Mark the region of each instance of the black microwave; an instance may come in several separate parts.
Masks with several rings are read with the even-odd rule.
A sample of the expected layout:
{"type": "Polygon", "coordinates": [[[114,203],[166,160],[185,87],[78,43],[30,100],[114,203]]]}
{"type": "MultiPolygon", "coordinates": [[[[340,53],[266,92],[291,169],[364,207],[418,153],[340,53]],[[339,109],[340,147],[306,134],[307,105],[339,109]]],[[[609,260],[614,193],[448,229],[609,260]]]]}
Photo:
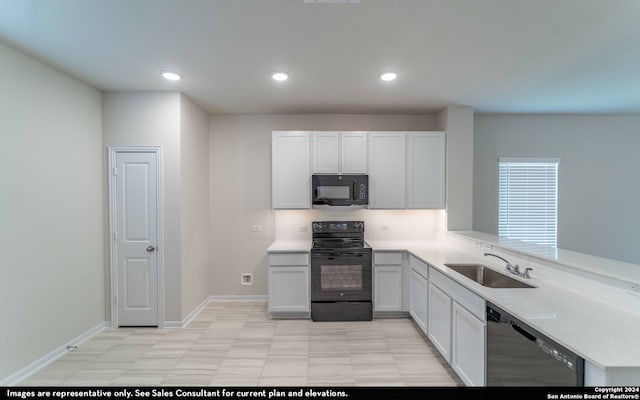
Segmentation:
{"type": "Polygon", "coordinates": [[[312,177],[312,205],[342,206],[363,205],[368,205],[368,175],[338,175],[314,174],[312,177]]]}

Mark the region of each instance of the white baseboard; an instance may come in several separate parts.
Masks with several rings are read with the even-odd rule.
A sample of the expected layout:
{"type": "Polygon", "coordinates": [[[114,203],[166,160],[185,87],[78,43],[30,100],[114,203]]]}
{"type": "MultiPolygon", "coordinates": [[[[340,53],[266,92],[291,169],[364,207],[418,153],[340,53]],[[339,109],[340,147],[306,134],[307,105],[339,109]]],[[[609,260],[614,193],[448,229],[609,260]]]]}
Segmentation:
{"type": "MultiPolygon", "coordinates": [[[[14,386],[43,368],[50,364],[63,355],[67,353],[67,346],[76,346],[95,336],[111,326],[109,321],[104,321],[73,339],[38,359],[20,370],[9,376],[0,380],[0,386],[14,386]]],[[[182,321],[164,321],[164,328],[173,329],[181,329],[186,327],[211,302],[267,302],[267,295],[212,295],[207,298],[200,304],[182,321]]]]}
{"type": "Polygon", "coordinates": [[[110,326],[109,321],[104,321],[90,329],[73,339],[62,345],[11,375],[5,378],[0,380],[0,386],[14,386],[35,373],[53,362],[68,352],[68,346],[77,346],[94,336],[102,332],[110,326]]]}
{"type": "Polygon", "coordinates": [[[164,321],[163,326],[164,329],[182,329],[183,327],[183,322],[181,321],[164,321]]]}
{"type": "Polygon", "coordinates": [[[171,329],[181,329],[187,327],[198,314],[212,301],[210,296],[201,303],[195,308],[181,321],[164,321],[164,328],[171,329]]]}
{"type": "Polygon", "coordinates": [[[267,302],[267,295],[213,295],[208,298],[212,301],[221,302],[232,301],[255,302],[267,302]]]}

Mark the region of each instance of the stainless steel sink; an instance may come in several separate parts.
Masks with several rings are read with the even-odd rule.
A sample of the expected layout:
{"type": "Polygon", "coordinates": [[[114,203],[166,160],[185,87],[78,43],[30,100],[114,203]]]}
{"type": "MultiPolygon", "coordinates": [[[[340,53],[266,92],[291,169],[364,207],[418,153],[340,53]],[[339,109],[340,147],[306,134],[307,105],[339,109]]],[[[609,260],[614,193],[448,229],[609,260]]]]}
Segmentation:
{"type": "Polygon", "coordinates": [[[478,283],[486,287],[495,288],[534,288],[536,287],[520,281],[512,278],[506,275],[489,268],[481,264],[444,264],[449,268],[478,283]]]}

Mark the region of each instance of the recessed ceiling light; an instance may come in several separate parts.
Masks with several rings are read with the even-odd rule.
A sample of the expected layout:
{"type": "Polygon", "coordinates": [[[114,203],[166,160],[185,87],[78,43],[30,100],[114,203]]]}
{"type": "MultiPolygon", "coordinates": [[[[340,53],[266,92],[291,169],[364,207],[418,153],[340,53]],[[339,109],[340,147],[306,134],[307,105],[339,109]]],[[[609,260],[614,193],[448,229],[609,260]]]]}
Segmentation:
{"type": "Polygon", "coordinates": [[[282,71],[276,71],[272,73],[272,78],[277,81],[282,82],[282,81],[286,81],[289,77],[287,73],[282,71]]]}
{"type": "Polygon", "coordinates": [[[170,71],[164,71],[163,70],[162,75],[165,79],[173,81],[177,81],[181,80],[182,76],[174,72],[170,71]]]}
{"type": "Polygon", "coordinates": [[[396,79],[398,75],[398,73],[394,71],[384,71],[386,72],[382,72],[379,76],[382,81],[388,82],[392,81],[396,79]]]}

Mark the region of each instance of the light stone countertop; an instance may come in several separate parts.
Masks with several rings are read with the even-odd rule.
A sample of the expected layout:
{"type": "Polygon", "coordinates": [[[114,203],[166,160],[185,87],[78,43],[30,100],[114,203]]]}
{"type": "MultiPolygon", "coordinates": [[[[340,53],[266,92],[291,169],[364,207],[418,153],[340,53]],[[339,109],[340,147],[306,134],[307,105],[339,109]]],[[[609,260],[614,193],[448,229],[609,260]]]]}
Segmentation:
{"type": "Polygon", "coordinates": [[[452,231],[451,233],[471,239],[493,244],[496,247],[524,255],[534,257],[545,261],[549,261],[580,270],[624,282],[634,283],[640,286],[640,265],[633,264],[616,260],[581,253],[568,250],[537,245],[511,239],[498,237],[498,236],[482,232],[470,231],[452,231]]]}
{"type": "MultiPolygon", "coordinates": [[[[375,251],[407,251],[437,269],[442,273],[478,295],[500,307],[547,336],[600,368],[631,368],[640,370],[640,316],[624,309],[607,304],[589,295],[588,287],[583,291],[571,290],[535,276],[526,281],[537,287],[533,289],[498,289],[485,287],[461,275],[446,267],[444,263],[480,263],[503,273],[504,266],[502,262],[462,251],[444,241],[366,241],[375,251]]],[[[268,248],[268,252],[310,252],[311,243],[307,241],[276,241],[268,248]]]]}
{"type": "Polygon", "coordinates": [[[290,241],[276,240],[267,248],[267,252],[270,253],[296,252],[305,252],[309,253],[312,245],[310,240],[306,241],[290,241]]]}
{"type": "Polygon", "coordinates": [[[637,368],[640,374],[640,316],[631,312],[602,302],[588,295],[588,291],[581,293],[535,277],[525,281],[537,287],[533,289],[499,289],[485,287],[446,267],[444,263],[481,263],[502,273],[505,265],[501,261],[466,253],[450,246],[445,242],[398,242],[367,241],[374,251],[406,250],[418,258],[436,268],[442,273],[483,298],[497,305],[537,330],[601,368],[637,368]]]}

